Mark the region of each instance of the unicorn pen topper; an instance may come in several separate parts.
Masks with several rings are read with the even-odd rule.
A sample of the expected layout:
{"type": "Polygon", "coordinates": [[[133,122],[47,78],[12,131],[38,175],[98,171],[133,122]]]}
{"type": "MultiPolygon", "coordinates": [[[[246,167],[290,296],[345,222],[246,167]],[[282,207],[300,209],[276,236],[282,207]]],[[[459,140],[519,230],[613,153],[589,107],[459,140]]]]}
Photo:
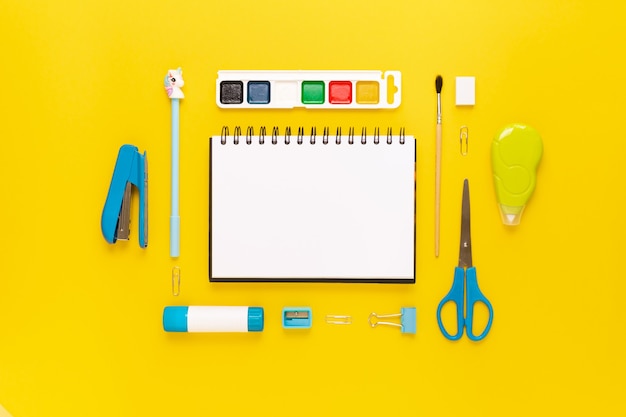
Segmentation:
{"type": "Polygon", "coordinates": [[[179,100],[185,98],[181,89],[184,85],[184,81],[182,75],[182,68],[177,69],[170,69],[165,77],[164,83],[166,92],[171,101],[171,127],[172,157],[171,162],[172,170],[170,232],[170,257],[178,257],[180,253],[180,227],[179,204],[179,100]]]}
{"type": "Polygon", "coordinates": [[[169,70],[167,75],[165,78],[165,88],[170,99],[181,99],[185,97],[181,89],[184,85],[184,81],[182,75],[182,70],[179,66],[179,68],[175,70],[169,70]]]}

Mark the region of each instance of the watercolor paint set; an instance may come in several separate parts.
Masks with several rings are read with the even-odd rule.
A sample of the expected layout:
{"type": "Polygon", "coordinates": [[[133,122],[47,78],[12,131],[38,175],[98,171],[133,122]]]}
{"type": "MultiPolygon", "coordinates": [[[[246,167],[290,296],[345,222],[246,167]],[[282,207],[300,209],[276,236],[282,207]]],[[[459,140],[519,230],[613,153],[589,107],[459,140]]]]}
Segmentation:
{"type": "Polygon", "coordinates": [[[306,108],[365,109],[397,108],[401,102],[401,71],[353,70],[340,70],[336,71],[320,70],[297,70],[293,71],[283,70],[224,70],[219,72],[216,84],[216,103],[221,108],[280,108],[284,109],[302,107],[306,108]]]}

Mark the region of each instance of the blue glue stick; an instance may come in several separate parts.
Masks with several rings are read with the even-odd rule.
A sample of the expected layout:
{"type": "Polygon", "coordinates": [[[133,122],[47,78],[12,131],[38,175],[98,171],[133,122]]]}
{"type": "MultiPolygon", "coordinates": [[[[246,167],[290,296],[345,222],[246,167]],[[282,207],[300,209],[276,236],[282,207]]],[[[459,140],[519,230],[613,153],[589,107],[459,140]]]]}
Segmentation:
{"type": "Polygon", "coordinates": [[[263,331],[264,325],[264,311],[262,307],[235,306],[167,306],[163,312],[163,327],[166,332],[259,332],[263,331]]]}

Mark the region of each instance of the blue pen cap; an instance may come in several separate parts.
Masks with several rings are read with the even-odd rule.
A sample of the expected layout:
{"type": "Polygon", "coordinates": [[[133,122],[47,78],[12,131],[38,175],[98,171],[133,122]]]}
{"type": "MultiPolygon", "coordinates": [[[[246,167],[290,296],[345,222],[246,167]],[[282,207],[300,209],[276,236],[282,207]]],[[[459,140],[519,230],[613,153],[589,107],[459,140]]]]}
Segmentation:
{"type": "Polygon", "coordinates": [[[264,311],[262,307],[248,307],[248,332],[259,332],[263,331],[264,327],[264,311]]]}
{"type": "Polygon", "coordinates": [[[166,332],[187,332],[188,330],[187,322],[188,316],[188,306],[169,306],[164,308],[163,315],[163,327],[166,332]]]}

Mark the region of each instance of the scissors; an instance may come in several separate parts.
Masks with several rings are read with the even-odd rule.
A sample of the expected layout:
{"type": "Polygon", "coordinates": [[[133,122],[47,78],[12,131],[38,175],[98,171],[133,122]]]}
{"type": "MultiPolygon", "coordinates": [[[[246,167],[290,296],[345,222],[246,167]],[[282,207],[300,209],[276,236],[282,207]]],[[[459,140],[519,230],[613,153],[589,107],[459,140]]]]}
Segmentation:
{"type": "Polygon", "coordinates": [[[461,237],[460,244],[459,263],[455,270],[453,283],[449,292],[441,301],[437,310],[438,325],[443,335],[450,340],[457,340],[461,338],[465,326],[468,338],[473,341],[480,341],[489,333],[492,324],[493,314],[492,305],[479,289],[477,281],[476,270],[472,263],[470,224],[469,183],[465,178],[463,191],[462,206],[461,237]],[[473,330],[473,316],[475,303],[482,303],[487,307],[489,315],[487,324],[482,333],[476,335],[473,330]],[[457,329],[456,334],[450,334],[446,329],[441,318],[441,313],[443,306],[450,302],[456,305],[457,329]],[[465,302],[467,306],[467,314],[464,318],[465,302]]]}

